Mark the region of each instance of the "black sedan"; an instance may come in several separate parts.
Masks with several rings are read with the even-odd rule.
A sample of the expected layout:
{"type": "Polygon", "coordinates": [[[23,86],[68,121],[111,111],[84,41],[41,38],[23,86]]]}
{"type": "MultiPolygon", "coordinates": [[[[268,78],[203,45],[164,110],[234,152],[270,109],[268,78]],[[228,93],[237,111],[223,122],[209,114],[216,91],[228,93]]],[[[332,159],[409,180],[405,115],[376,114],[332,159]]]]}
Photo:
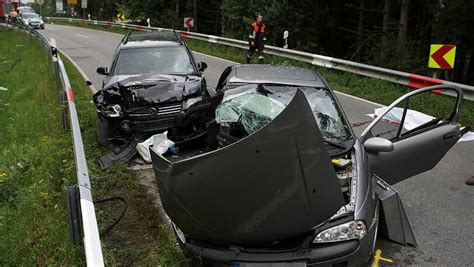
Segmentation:
{"type": "Polygon", "coordinates": [[[207,118],[205,110],[209,110],[209,105],[199,106],[195,103],[200,103],[209,98],[206,83],[202,73],[207,66],[202,62],[196,63],[189,48],[176,32],[131,32],[123,38],[116,50],[110,70],[106,67],[97,68],[98,73],[105,76],[102,87],[93,97],[97,109],[99,143],[104,144],[115,141],[126,142],[135,137],[141,140],[145,139],[154,134],[165,131],[169,131],[168,135],[176,140],[186,140],[191,139],[204,133],[207,118]]]}

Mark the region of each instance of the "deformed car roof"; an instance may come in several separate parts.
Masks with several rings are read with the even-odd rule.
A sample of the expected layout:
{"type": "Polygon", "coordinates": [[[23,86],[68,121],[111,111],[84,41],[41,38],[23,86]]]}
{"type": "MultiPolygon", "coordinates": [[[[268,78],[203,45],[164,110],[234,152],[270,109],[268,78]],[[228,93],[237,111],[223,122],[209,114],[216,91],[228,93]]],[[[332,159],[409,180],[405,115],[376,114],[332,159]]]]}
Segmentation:
{"type": "Polygon", "coordinates": [[[278,65],[243,64],[241,65],[237,65],[233,67],[233,72],[230,74],[229,83],[266,83],[294,85],[307,86],[322,88],[326,87],[319,76],[314,71],[302,68],[292,66],[278,65]]]}
{"type": "Polygon", "coordinates": [[[206,241],[216,244],[257,244],[280,241],[309,232],[316,226],[328,220],[344,203],[343,196],[334,170],[314,116],[303,92],[299,89],[291,102],[280,114],[265,126],[252,134],[228,146],[187,159],[171,162],[151,149],[153,165],[164,210],[175,224],[191,239],[206,241]]]}

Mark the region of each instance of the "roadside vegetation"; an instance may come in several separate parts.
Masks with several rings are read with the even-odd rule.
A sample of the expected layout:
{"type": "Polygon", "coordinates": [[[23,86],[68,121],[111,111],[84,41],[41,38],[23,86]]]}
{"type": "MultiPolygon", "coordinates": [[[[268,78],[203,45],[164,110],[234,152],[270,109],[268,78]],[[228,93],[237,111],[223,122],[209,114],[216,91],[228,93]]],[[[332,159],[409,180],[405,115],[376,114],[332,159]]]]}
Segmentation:
{"type": "MultiPolygon", "coordinates": [[[[0,27],[0,105],[0,211],[0,266],[58,265],[62,266],[85,265],[85,260],[82,246],[75,246],[70,243],[64,187],[77,183],[71,133],[62,129],[61,118],[62,107],[59,100],[60,87],[55,80],[52,66],[47,65],[48,57],[47,53],[36,39],[19,31],[0,27]]],[[[127,202],[127,211],[121,221],[106,234],[101,236],[106,265],[161,265],[165,266],[185,264],[184,257],[162,221],[135,172],[127,170],[124,163],[102,171],[97,164],[97,157],[112,149],[97,146],[95,110],[89,89],[76,69],[63,58],[73,88],[86,152],[95,201],[117,196],[123,197],[127,202]]],[[[96,204],[99,227],[102,232],[120,215],[122,204],[110,202],[96,204]]]]}
{"type": "MultiPolygon", "coordinates": [[[[267,27],[266,36],[269,44],[282,47],[284,43],[283,34],[285,30],[289,31],[288,45],[294,49],[413,73],[430,76],[437,72],[438,77],[461,83],[474,85],[474,36],[471,29],[474,24],[474,1],[461,0],[418,1],[408,0],[385,0],[377,1],[355,0],[302,0],[298,1],[276,0],[192,0],[158,0],[154,1],[112,0],[105,1],[89,0],[88,9],[92,19],[104,21],[117,20],[117,14],[124,14],[127,21],[144,25],[149,17],[151,24],[166,28],[184,29],[183,17],[192,17],[194,21],[192,30],[200,33],[239,39],[247,38],[250,26],[257,14],[261,14],[267,27]],[[454,69],[437,71],[427,67],[431,44],[456,44],[456,60],[454,69]]],[[[57,16],[54,1],[45,1],[42,11],[43,16],[57,16]]],[[[80,4],[64,6],[68,14],[71,9],[80,10],[80,4]]],[[[39,12],[39,4],[33,4],[34,8],[39,12]]]]}
{"type": "MultiPolygon", "coordinates": [[[[405,86],[399,85],[384,81],[335,70],[318,67],[308,63],[266,54],[265,57],[265,63],[270,64],[282,64],[314,69],[320,72],[334,90],[352,95],[385,105],[389,104],[412,89],[405,86]]],[[[194,39],[187,38],[186,41],[192,50],[225,59],[241,63],[245,63],[247,50],[216,44],[194,39]]],[[[435,116],[441,114],[446,114],[446,109],[449,108],[443,98],[439,96],[428,96],[414,106],[418,111],[435,116]]],[[[464,101],[461,112],[460,123],[465,126],[469,126],[474,129],[474,102],[468,101],[464,101]]],[[[129,30],[117,28],[113,28],[83,23],[71,23],[60,21],[54,21],[55,24],[69,25],[114,32],[121,34],[126,34],[129,30]]]]}
{"type": "Polygon", "coordinates": [[[67,185],[73,184],[75,173],[70,134],[62,131],[60,121],[60,108],[58,95],[59,87],[55,81],[53,69],[47,64],[48,56],[40,43],[35,39],[23,33],[0,27],[0,87],[5,88],[0,91],[0,259],[1,266],[56,265],[73,265],[82,263],[79,250],[71,245],[68,234],[67,213],[63,188],[67,185]]]}
{"type": "MultiPolygon", "coordinates": [[[[410,92],[412,89],[405,86],[394,84],[389,82],[361,76],[336,70],[332,70],[312,65],[308,63],[266,54],[265,57],[265,63],[270,64],[279,64],[297,66],[307,68],[314,69],[320,72],[334,90],[359,97],[368,100],[385,105],[389,105],[395,100],[404,94],[410,92]]],[[[226,59],[240,63],[245,63],[247,50],[221,45],[193,39],[187,37],[186,41],[192,50],[226,59]]],[[[413,105],[418,111],[435,116],[440,115],[444,115],[450,107],[446,104],[452,102],[444,100],[450,96],[426,95],[422,100],[413,105]]],[[[460,124],[467,126],[474,128],[474,102],[468,101],[464,101],[461,111],[460,124]]]]}

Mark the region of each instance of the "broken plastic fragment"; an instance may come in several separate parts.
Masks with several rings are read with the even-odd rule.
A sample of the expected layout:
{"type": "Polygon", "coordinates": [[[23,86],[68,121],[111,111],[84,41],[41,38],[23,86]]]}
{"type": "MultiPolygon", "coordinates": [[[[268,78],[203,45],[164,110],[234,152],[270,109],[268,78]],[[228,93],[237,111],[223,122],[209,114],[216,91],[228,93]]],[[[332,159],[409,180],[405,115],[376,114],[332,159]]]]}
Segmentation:
{"type": "MultiPolygon", "coordinates": [[[[153,146],[158,153],[163,154],[170,148],[174,148],[175,143],[167,138],[167,131],[164,132],[159,134],[156,134],[152,136],[146,140],[142,142],[137,144],[136,148],[139,153],[146,162],[151,163],[151,157],[149,149],[150,146],[153,146]]],[[[173,153],[177,153],[177,149],[173,149],[173,153]]]]}
{"type": "Polygon", "coordinates": [[[8,89],[4,87],[1,87],[0,85],[0,91],[8,91],[8,89]]]}

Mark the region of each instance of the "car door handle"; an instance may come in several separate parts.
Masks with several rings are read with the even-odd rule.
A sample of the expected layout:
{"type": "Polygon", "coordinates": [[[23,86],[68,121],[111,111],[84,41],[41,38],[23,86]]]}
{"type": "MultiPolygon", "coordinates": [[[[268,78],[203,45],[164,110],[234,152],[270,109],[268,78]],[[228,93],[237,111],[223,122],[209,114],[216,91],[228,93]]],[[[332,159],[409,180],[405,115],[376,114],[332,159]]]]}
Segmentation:
{"type": "Polygon", "coordinates": [[[451,139],[455,137],[455,132],[452,132],[448,133],[443,136],[444,140],[446,140],[451,139]]]}

